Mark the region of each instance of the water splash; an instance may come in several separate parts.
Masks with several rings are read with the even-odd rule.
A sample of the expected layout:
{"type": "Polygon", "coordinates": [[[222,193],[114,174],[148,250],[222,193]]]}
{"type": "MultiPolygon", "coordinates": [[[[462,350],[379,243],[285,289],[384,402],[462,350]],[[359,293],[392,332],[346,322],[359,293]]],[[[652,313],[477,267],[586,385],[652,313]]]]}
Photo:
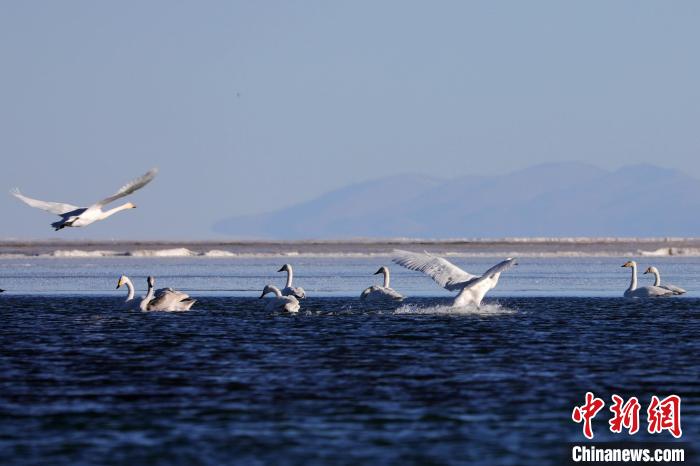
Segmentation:
{"type": "Polygon", "coordinates": [[[471,305],[460,307],[456,307],[445,305],[438,305],[423,307],[413,303],[403,305],[394,311],[394,314],[401,315],[471,315],[486,316],[509,315],[514,314],[518,311],[507,308],[497,303],[493,303],[483,304],[479,307],[471,305]]]}

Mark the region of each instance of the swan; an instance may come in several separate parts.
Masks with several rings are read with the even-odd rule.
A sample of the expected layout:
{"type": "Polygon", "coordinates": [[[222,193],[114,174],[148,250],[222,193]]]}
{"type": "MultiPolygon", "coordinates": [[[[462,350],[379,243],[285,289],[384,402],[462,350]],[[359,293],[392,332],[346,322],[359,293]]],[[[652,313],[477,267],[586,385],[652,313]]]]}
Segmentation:
{"type": "Polygon", "coordinates": [[[146,297],[148,296],[143,297],[139,300],[135,300],[135,289],[130,279],[127,276],[123,275],[119,278],[116,289],[119,289],[122,285],[126,286],[128,290],[128,294],[125,302],[125,306],[127,309],[138,310],[142,310],[143,306],[145,306],[150,298],[146,297]]]}
{"type": "Polygon", "coordinates": [[[483,275],[477,276],[470,274],[443,258],[427,253],[417,253],[400,250],[395,250],[396,257],[392,261],[410,270],[422,272],[434,280],[437,284],[450,291],[459,291],[453,303],[453,307],[463,307],[471,304],[479,307],[486,293],[497,285],[501,273],[518,264],[515,258],[509,258],[488,269],[483,275]]]}
{"type": "Polygon", "coordinates": [[[154,290],[155,279],[152,275],[147,278],[148,289],[148,293],[141,303],[141,311],[183,311],[190,310],[192,306],[196,303],[195,299],[189,297],[186,293],[169,288],[165,288],[154,290]]]}
{"type": "Polygon", "coordinates": [[[268,301],[265,307],[266,311],[285,311],[295,313],[299,311],[300,307],[299,303],[296,297],[292,296],[283,296],[281,291],[277,287],[267,284],[263,290],[260,299],[262,299],[267,293],[274,293],[274,297],[266,301],[268,301]]]}
{"type": "Polygon", "coordinates": [[[628,261],[620,267],[628,267],[632,269],[632,274],[629,288],[624,293],[624,297],[629,298],[652,298],[657,297],[670,296],[674,294],[672,291],[656,286],[651,286],[637,287],[637,263],[634,261],[628,261]]]}
{"type": "Polygon", "coordinates": [[[96,221],[103,220],[120,211],[135,208],[136,206],[130,202],[128,202],[120,206],[104,211],[101,209],[106,205],[116,200],[126,196],[140,189],[153,180],[157,173],[155,168],[138,178],[129,182],[123,186],[114,194],[87,207],[80,207],[65,203],[42,201],[25,196],[16,188],[10,192],[14,196],[29,206],[50,212],[60,216],[61,220],[51,224],[56,231],[66,227],[83,227],[91,224],[96,221]]]}
{"type": "Polygon", "coordinates": [[[652,266],[647,268],[644,274],[652,273],[655,277],[655,281],[653,286],[662,288],[671,291],[675,295],[679,295],[684,294],[688,291],[674,285],[669,284],[661,285],[660,273],[657,268],[652,266]]]}
{"type": "Polygon", "coordinates": [[[360,297],[367,300],[395,300],[399,301],[405,299],[402,295],[390,287],[390,276],[389,269],[383,265],[374,275],[380,274],[380,273],[384,274],[384,279],[383,286],[372,285],[363,291],[360,297]]]}
{"type": "Polygon", "coordinates": [[[280,272],[287,271],[287,279],[285,287],[281,290],[282,296],[293,296],[298,299],[303,299],[306,297],[304,288],[298,287],[292,287],[293,274],[293,270],[291,264],[285,264],[277,271],[280,272]]]}

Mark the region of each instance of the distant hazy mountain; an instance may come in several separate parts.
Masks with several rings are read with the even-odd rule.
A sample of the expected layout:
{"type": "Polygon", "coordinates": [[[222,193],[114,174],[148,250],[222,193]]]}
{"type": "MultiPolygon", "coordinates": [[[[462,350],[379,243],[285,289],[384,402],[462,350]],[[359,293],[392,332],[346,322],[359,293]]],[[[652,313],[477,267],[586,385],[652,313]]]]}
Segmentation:
{"type": "Polygon", "coordinates": [[[229,218],[216,223],[215,231],[237,237],[300,239],[305,238],[400,237],[445,238],[527,236],[700,236],[700,181],[679,171],[647,165],[628,166],[613,172],[582,163],[560,163],[539,165],[503,176],[468,176],[444,180],[418,175],[392,176],[349,186],[327,193],[313,200],[265,214],[229,218]]]}

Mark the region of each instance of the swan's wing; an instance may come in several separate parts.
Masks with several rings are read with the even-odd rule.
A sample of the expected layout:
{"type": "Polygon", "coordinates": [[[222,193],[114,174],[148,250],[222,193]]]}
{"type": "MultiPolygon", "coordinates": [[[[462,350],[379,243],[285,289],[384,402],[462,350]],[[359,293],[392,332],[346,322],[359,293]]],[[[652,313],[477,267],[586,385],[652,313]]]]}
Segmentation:
{"type": "Polygon", "coordinates": [[[396,300],[401,300],[405,297],[392,288],[383,288],[384,293],[388,298],[396,300]]]}
{"type": "Polygon", "coordinates": [[[467,287],[471,287],[491,277],[495,274],[503,272],[508,270],[517,265],[517,259],[509,258],[501,262],[488,269],[483,275],[472,280],[468,282],[467,287]]]}
{"type": "Polygon", "coordinates": [[[401,250],[394,250],[396,256],[392,261],[397,264],[408,269],[422,272],[433,279],[437,284],[449,290],[461,289],[464,283],[477,277],[466,272],[443,258],[426,253],[417,253],[401,250]]]}
{"type": "Polygon", "coordinates": [[[686,290],[671,284],[662,284],[664,285],[659,285],[660,288],[663,288],[668,290],[674,293],[675,294],[684,294],[687,292],[686,290]]]}
{"type": "Polygon", "coordinates": [[[295,298],[302,299],[306,297],[305,295],[305,291],[303,288],[299,287],[285,287],[282,291],[282,295],[285,296],[294,296],[295,298]]]}
{"type": "Polygon", "coordinates": [[[154,168],[150,170],[142,176],[127,183],[123,186],[114,194],[94,204],[97,207],[101,207],[127,195],[131,194],[144,186],[154,179],[157,173],[157,169],[154,168]]]}
{"type": "Polygon", "coordinates": [[[20,193],[19,189],[16,188],[10,191],[12,195],[28,205],[32,207],[47,211],[59,215],[79,209],[80,207],[65,203],[54,202],[37,200],[26,196],[20,193]]]}
{"type": "Polygon", "coordinates": [[[189,299],[188,295],[184,293],[167,288],[165,289],[158,290],[156,297],[150,301],[148,305],[150,309],[157,309],[165,310],[178,307],[182,301],[189,299]]]}
{"type": "Polygon", "coordinates": [[[655,286],[646,286],[635,289],[635,293],[639,296],[653,297],[672,296],[674,293],[670,290],[655,286]]]}

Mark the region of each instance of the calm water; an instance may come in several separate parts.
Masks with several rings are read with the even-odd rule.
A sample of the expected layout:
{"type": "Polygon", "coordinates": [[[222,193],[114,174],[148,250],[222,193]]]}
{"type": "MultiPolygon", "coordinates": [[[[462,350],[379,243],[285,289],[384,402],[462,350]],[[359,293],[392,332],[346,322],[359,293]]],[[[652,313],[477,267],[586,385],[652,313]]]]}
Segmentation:
{"type": "MultiPolygon", "coordinates": [[[[267,313],[253,291],[274,278],[278,262],[88,260],[0,261],[0,285],[13,291],[0,298],[0,464],[361,464],[559,464],[567,457],[566,442],[582,442],[581,427],[570,420],[571,409],[591,390],[609,405],[611,393],[639,397],[645,410],[650,396],[676,393],[683,398],[683,440],[696,444],[700,434],[700,300],[692,297],[642,302],[604,296],[625,288],[629,271],[619,269],[620,259],[525,262],[502,280],[502,286],[481,312],[447,309],[449,294],[443,294],[425,277],[395,270],[395,287],[414,296],[402,304],[368,307],[352,296],[374,280],[375,262],[347,260],[335,268],[321,260],[298,268],[299,284],[321,296],[304,300],[299,315],[267,313]],[[163,285],[193,285],[201,302],[188,313],[142,313],[121,310],[122,293],[113,289],[119,272],[142,276],[155,269],[163,285]],[[222,297],[227,286],[243,297],[222,297]],[[577,297],[556,296],[568,290],[577,297]]],[[[692,290],[699,267],[694,261],[654,261],[678,284],[692,290]]],[[[626,440],[628,436],[607,433],[608,407],[593,421],[597,440],[626,440]]],[[[668,432],[654,436],[637,434],[631,440],[671,441],[668,432]]],[[[478,271],[494,261],[474,262],[478,271]]]]}

